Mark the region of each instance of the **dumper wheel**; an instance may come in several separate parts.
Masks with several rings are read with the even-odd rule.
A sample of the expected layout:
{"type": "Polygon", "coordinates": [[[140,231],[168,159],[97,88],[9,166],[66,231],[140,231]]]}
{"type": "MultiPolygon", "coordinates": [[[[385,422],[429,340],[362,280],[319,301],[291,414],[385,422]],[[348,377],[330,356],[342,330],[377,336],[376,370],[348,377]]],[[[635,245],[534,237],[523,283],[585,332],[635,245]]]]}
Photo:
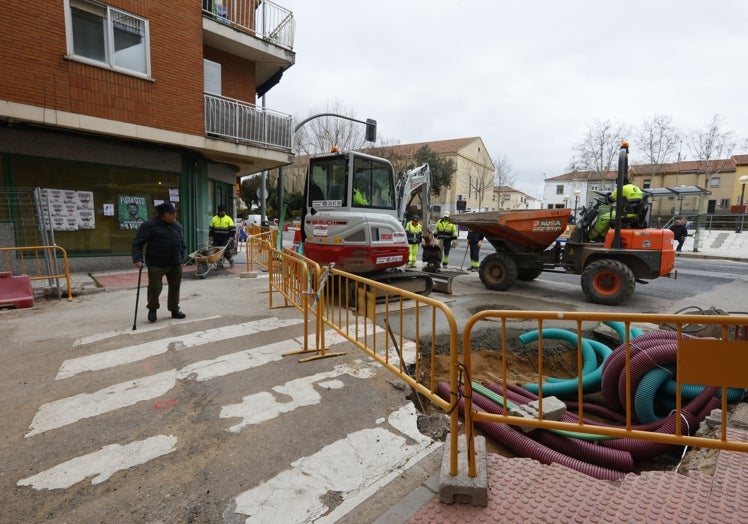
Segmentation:
{"type": "Polygon", "coordinates": [[[525,281],[531,281],[536,279],[542,272],[542,268],[525,268],[518,270],[518,280],[525,281]]]}
{"type": "Polygon", "coordinates": [[[618,305],[629,299],[635,290],[635,277],[631,269],[623,263],[616,260],[605,259],[592,262],[584,270],[581,277],[581,288],[589,300],[595,303],[606,305],[618,305]]]}
{"type": "Polygon", "coordinates": [[[518,277],[518,270],[516,262],[510,256],[500,253],[492,253],[483,259],[480,265],[479,270],[480,280],[487,289],[498,291],[502,291],[511,287],[516,281],[518,277]]]}

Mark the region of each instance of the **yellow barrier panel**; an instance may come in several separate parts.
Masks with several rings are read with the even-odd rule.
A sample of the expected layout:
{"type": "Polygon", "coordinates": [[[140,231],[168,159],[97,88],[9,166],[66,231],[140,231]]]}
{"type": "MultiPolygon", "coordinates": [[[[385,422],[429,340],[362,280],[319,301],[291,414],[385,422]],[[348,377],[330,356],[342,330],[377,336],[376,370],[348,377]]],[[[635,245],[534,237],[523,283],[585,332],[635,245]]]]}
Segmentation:
{"type": "Polygon", "coordinates": [[[258,226],[252,226],[252,231],[257,233],[250,235],[245,243],[246,267],[246,272],[254,271],[254,263],[267,270],[269,262],[269,253],[268,249],[275,245],[276,235],[276,231],[271,231],[261,232],[258,226]]]}
{"type": "Polygon", "coordinates": [[[3,271],[10,271],[14,276],[21,275],[27,275],[31,281],[55,280],[59,292],[59,284],[58,279],[65,278],[67,290],[68,302],[72,302],[72,290],[67,253],[61,246],[26,246],[24,247],[16,247],[0,248],[3,261],[3,271]],[[57,268],[60,257],[62,268],[57,268]],[[11,258],[12,253],[16,256],[11,258]],[[18,268],[15,272],[13,267],[18,268]]]}
{"type": "Polygon", "coordinates": [[[458,382],[458,329],[455,317],[450,308],[440,301],[332,268],[325,269],[329,275],[319,294],[321,307],[320,315],[324,324],[333,328],[344,337],[410,386],[415,392],[450,415],[450,476],[458,475],[458,443],[459,413],[456,408],[457,395],[448,403],[437,394],[435,332],[438,323],[441,329],[447,328],[449,334],[450,384],[455,392],[458,382]],[[415,328],[414,342],[406,340],[403,334],[405,330],[405,310],[414,316],[415,328]],[[414,344],[412,373],[404,357],[404,346],[414,344]],[[431,343],[424,347],[420,344],[423,337],[431,343]]]}
{"type": "MultiPolygon", "coordinates": [[[[748,343],[742,335],[748,322],[748,316],[635,314],[531,311],[486,310],[473,315],[467,322],[463,332],[464,364],[468,376],[464,383],[464,411],[468,448],[468,476],[476,477],[474,427],[477,422],[492,422],[526,427],[568,431],[609,437],[645,440],[667,444],[748,452],[748,443],[729,440],[727,436],[727,419],[728,387],[748,388],[748,376],[744,371],[748,362],[748,343]],[[489,339],[500,340],[501,368],[498,372],[501,389],[506,392],[510,389],[507,366],[508,346],[507,323],[511,320],[516,329],[537,329],[537,367],[539,405],[537,418],[509,415],[507,399],[503,401],[504,415],[493,414],[473,409],[472,365],[471,356],[473,350],[471,336],[475,325],[482,320],[493,320],[488,326],[489,339]],[[648,335],[632,336],[632,322],[674,328],[667,336],[677,348],[677,362],[675,382],[674,432],[657,432],[635,428],[633,423],[632,360],[636,354],[651,360],[641,341],[648,335]],[[622,323],[623,379],[614,384],[626,397],[621,403],[625,413],[625,427],[613,427],[592,424],[584,420],[583,333],[593,327],[601,323],[622,323]],[[544,329],[565,327],[575,334],[579,375],[575,380],[578,414],[576,423],[543,419],[543,415],[544,329]],[[697,437],[683,432],[684,418],[681,394],[682,385],[719,386],[721,394],[722,421],[719,438],[697,437]],[[699,339],[687,334],[688,328],[695,325],[710,327],[722,335],[722,339],[706,338],[699,339]],[[497,331],[496,338],[490,337],[491,331],[497,331]]],[[[553,384],[548,381],[546,388],[551,389],[553,384]]],[[[459,389],[452,388],[452,396],[459,389]]]]}

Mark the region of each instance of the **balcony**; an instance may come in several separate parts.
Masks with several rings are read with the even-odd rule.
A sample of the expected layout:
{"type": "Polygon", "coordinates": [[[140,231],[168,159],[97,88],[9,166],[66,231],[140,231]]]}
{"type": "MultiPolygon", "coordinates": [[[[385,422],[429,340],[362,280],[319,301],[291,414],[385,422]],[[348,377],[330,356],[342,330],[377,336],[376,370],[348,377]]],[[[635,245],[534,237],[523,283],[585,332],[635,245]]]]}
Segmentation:
{"type": "Polygon", "coordinates": [[[260,108],[254,105],[225,97],[205,93],[205,131],[207,136],[217,137],[239,143],[255,145],[290,153],[292,149],[293,122],[291,116],[267,109],[260,108]]]}
{"type": "Polygon", "coordinates": [[[276,75],[292,66],[295,61],[295,54],[293,50],[295,33],[295,21],[292,12],[268,0],[201,0],[203,15],[203,40],[206,45],[252,61],[256,63],[256,86],[262,86],[276,75]]]}

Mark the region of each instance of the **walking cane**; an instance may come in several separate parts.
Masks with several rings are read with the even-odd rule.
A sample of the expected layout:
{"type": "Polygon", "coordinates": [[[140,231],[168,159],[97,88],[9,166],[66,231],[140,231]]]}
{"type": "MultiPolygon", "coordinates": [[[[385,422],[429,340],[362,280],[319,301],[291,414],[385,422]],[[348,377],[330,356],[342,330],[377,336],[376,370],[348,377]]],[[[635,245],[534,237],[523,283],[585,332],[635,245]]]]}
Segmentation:
{"type": "Polygon", "coordinates": [[[135,307],[134,320],[132,330],[136,330],[137,317],[138,309],[139,296],[141,285],[141,280],[143,265],[142,262],[139,269],[137,290],[135,307]]]}

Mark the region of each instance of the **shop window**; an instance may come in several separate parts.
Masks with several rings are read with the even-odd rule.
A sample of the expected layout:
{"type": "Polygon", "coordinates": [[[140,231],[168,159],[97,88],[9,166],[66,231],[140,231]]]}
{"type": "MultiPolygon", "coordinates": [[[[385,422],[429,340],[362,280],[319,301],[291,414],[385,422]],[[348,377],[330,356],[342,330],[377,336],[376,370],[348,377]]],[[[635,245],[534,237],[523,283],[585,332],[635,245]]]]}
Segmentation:
{"type": "Polygon", "coordinates": [[[150,77],[149,25],[148,20],[110,6],[87,0],[65,0],[66,27],[68,46],[68,56],[79,60],[98,65],[104,65],[125,72],[134,73],[150,77]]]}

